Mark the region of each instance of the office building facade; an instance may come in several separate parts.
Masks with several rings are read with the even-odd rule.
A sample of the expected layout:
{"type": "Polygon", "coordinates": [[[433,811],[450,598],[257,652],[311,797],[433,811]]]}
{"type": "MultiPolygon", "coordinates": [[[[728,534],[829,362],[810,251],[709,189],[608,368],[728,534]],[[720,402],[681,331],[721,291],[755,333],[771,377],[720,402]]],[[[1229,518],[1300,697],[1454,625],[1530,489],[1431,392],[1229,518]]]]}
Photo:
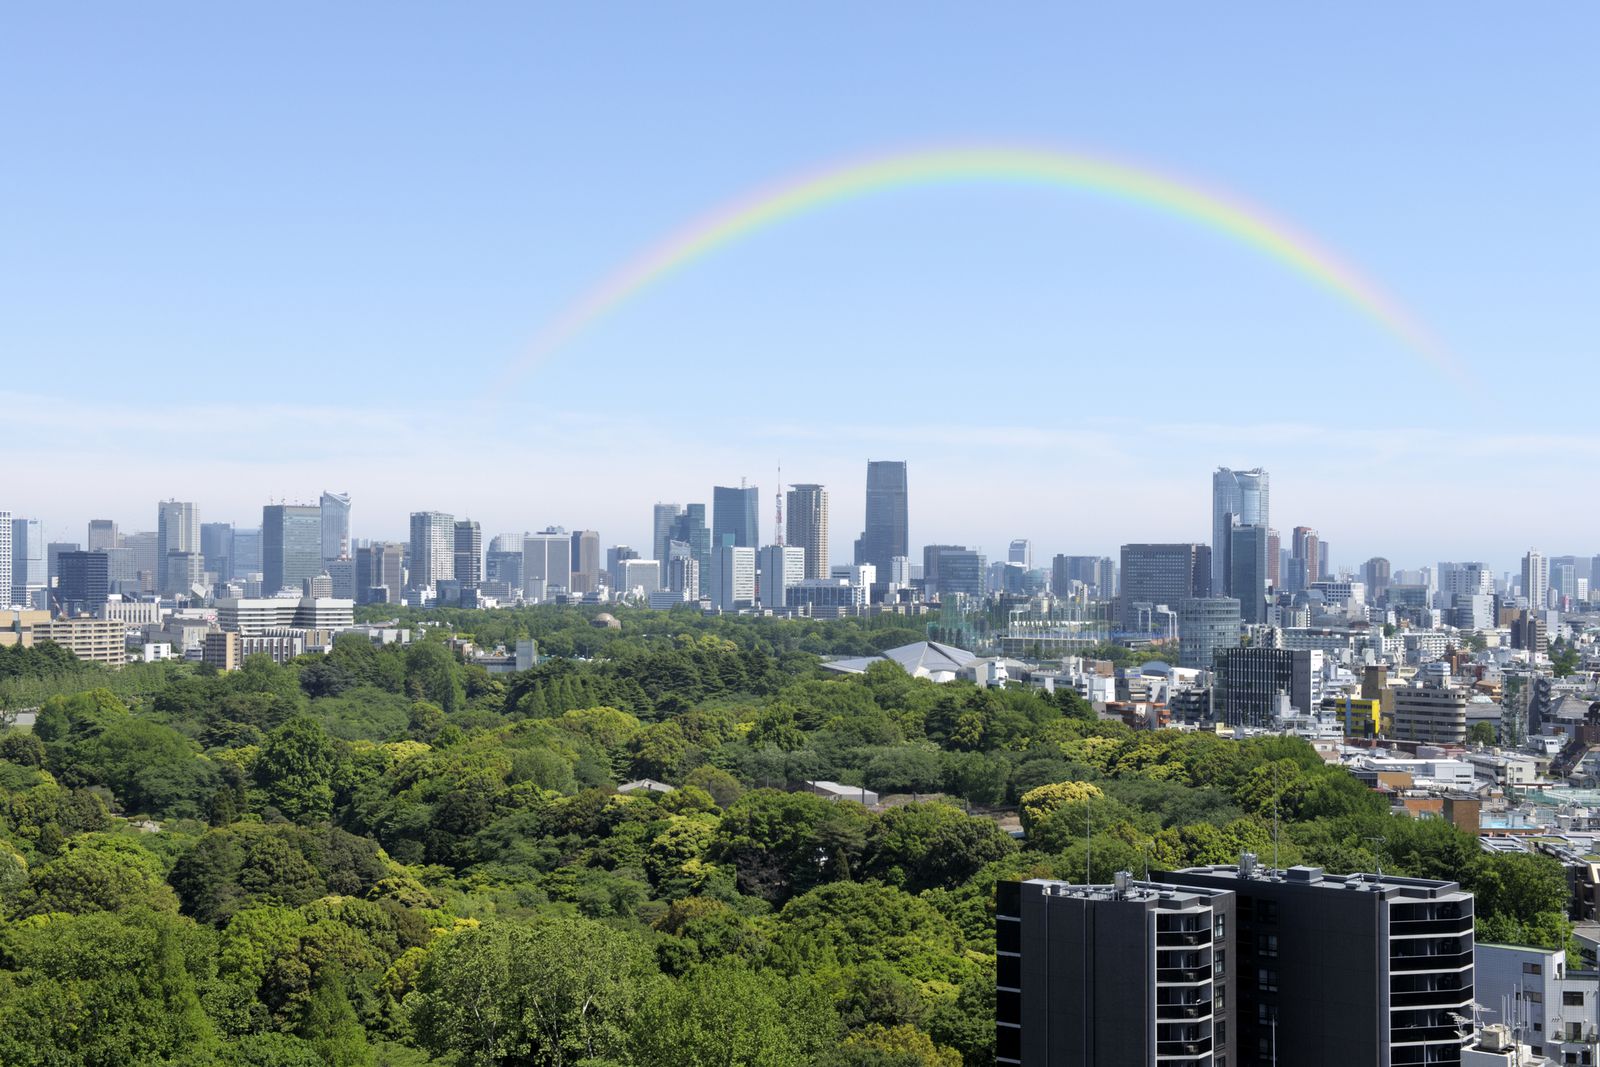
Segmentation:
{"type": "Polygon", "coordinates": [[[300,593],[305,579],[315,577],[322,572],[320,507],[312,505],[293,505],[280,504],[264,506],[261,539],[262,565],[262,592],[272,597],[285,589],[300,593]]]}
{"type": "Polygon", "coordinates": [[[112,520],[102,519],[95,519],[88,522],[85,546],[86,551],[107,551],[121,546],[121,541],[116,522],[112,520]]]}
{"type": "Polygon", "coordinates": [[[200,527],[197,509],[194,503],[167,499],[158,504],[157,542],[156,549],[156,578],[158,591],[168,592],[169,580],[166,567],[170,554],[176,552],[201,552],[200,527]]]}
{"type": "Polygon", "coordinates": [[[1395,738],[1433,744],[1462,744],[1466,740],[1468,691],[1451,686],[1414,684],[1393,688],[1394,706],[1393,730],[1395,738]]]}
{"type": "Polygon", "coordinates": [[[1122,545],[1119,587],[1119,610],[1122,629],[1132,632],[1142,629],[1141,622],[1153,609],[1165,606],[1175,611],[1183,599],[1209,596],[1212,570],[1210,549],[1206,546],[1192,543],[1142,543],[1122,545]]]}
{"type": "MultiPolygon", "coordinates": [[[[987,563],[983,554],[965,546],[955,545],[930,545],[924,547],[924,587],[928,594],[943,597],[958,595],[981,597],[985,592],[987,563]]],[[[812,569],[808,561],[807,573],[809,578],[812,569]]]]}
{"type": "Polygon", "coordinates": [[[53,610],[62,615],[95,614],[106,605],[110,589],[109,560],[105,552],[68,551],[62,553],[58,559],[58,582],[53,592],[53,610]]]}
{"type": "Polygon", "coordinates": [[[523,586],[525,598],[541,602],[571,592],[572,572],[572,539],[566,531],[548,527],[545,531],[525,536],[523,542],[523,586]]]}
{"type": "Polygon", "coordinates": [[[652,527],[653,532],[652,549],[652,558],[662,561],[666,561],[668,544],[673,537],[676,525],[683,512],[682,505],[667,503],[656,503],[653,508],[652,527]]]}
{"type": "Polygon", "coordinates": [[[1223,467],[1214,472],[1212,492],[1213,534],[1209,569],[1210,589],[1219,592],[1227,589],[1226,569],[1231,558],[1229,539],[1231,527],[1238,525],[1270,527],[1270,478],[1268,472],[1260,468],[1242,471],[1236,471],[1223,467]]]}
{"type": "Polygon", "coordinates": [[[722,545],[713,551],[712,602],[714,607],[727,612],[744,610],[753,607],[756,601],[756,552],[754,548],[731,545],[722,545]]]}
{"type": "Polygon", "coordinates": [[[705,504],[690,504],[683,507],[671,525],[663,559],[670,557],[673,551],[672,542],[683,544],[696,563],[699,586],[695,592],[695,598],[706,598],[709,594],[711,559],[711,531],[706,524],[705,504]]]}
{"type": "Polygon", "coordinates": [[[220,582],[230,581],[234,576],[234,526],[230,523],[203,523],[200,528],[200,548],[204,570],[220,582]]]}
{"type": "Polygon", "coordinates": [[[9,587],[11,603],[20,608],[41,610],[47,607],[48,566],[42,524],[38,519],[12,518],[10,522],[10,572],[9,587]]]}
{"type": "Polygon", "coordinates": [[[1217,653],[1239,647],[1242,630],[1241,606],[1238,599],[1231,598],[1187,598],[1179,602],[1179,667],[1213,671],[1217,653]]]}
{"type": "Polygon", "coordinates": [[[729,545],[754,549],[759,546],[759,490],[755,487],[731,487],[717,486],[713,488],[712,538],[711,543],[713,548],[729,545]]]}
{"type": "Polygon", "coordinates": [[[762,549],[758,561],[758,600],[763,608],[781,608],[787,606],[786,590],[805,580],[804,567],[804,551],[800,547],[785,545],[773,545],[762,549]]]}
{"type": "Polygon", "coordinates": [[[350,529],[351,495],[347,493],[335,493],[324,491],[320,496],[321,528],[321,550],[323,559],[328,560],[349,557],[351,548],[350,529]]]}
{"type": "Polygon", "coordinates": [[[600,536],[596,530],[582,530],[571,533],[571,550],[572,568],[571,591],[575,594],[587,594],[595,592],[600,588],[601,560],[600,536]]]}
{"type": "Polygon", "coordinates": [[[1312,650],[1296,650],[1262,647],[1228,649],[1217,657],[1216,704],[1221,720],[1230,725],[1265,727],[1281,705],[1280,694],[1286,695],[1292,707],[1303,713],[1315,711],[1313,668],[1322,653],[1312,650]]]}
{"type": "Polygon", "coordinates": [[[1267,573],[1268,531],[1264,526],[1238,525],[1231,528],[1229,535],[1229,549],[1231,556],[1228,566],[1228,586],[1225,594],[1239,602],[1243,621],[1251,625],[1265,624],[1267,620],[1267,591],[1269,583],[1267,573]]]}
{"type": "Polygon", "coordinates": [[[232,575],[233,579],[245,579],[252,575],[263,574],[262,533],[260,528],[241,529],[236,527],[233,537],[233,552],[232,575]]]}
{"type": "MultiPolygon", "coordinates": [[[[893,560],[898,557],[910,558],[907,466],[905,461],[869,461],[867,470],[865,520],[865,528],[856,546],[855,562],[875,565],[879,583],[890,581],[893,560]]],[[[787,542],[798,544],[792,536],[787,542]]]]}
{"type": "Polygon", "coordinates": [[[483,562],[481,525],[473,520],[459,520],[454,523],[453,546],[453,577],[462,593],[476,592],[483,580],[483,562]]]}

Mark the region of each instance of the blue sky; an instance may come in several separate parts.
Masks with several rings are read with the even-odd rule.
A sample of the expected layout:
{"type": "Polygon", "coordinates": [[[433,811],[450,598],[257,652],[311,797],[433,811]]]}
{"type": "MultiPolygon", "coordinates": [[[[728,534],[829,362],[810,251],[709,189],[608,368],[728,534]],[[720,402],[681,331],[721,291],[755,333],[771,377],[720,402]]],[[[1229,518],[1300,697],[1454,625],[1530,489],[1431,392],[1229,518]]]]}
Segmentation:
{"type": "Polygon", "coordinates": [[[1274,524],[1319,527],[1342,564],[1383,553],[1400,565],[1474,557],[1508,568],[1530,543],[1552,552],[1600,552],[1592,474],[1600,449],[1586,417],[1596,323],[1597,113],[1590,53],[1600,15],[1580,4],[1527,13],[1489,3],[1347,4],[1316,12],[1271,5],[659,5],[38,5],[10,12],[1,41],[0,397],[14,424],[0,506],[45,518],[51,536],[78,536],[91,514],[152,527],[157,497],[196,498],[205,518],[251,521],[263,501],[350,489],[358,536],[400,535],[409,509],[435,508],[478,516],[488,530],[590,525],[608,542],[646,543],[652,501],[708,499],[712,483],[807,481],[832,486],[837,555],[859,529],[865,459],[911,462],[914,541],[968,541],[999,555],[1010,536],[1031,536],[1040,552],[1112,552],[1120,541],[1205,538],[1211,467],[1266,465],[1274,474],[1274,524]],[[1202,180],[1286,217],[1361,268],[1440,334],[1479,379],[1467,390],[1443,381],[1352,309],[1251,251],[1153,212],[1066,193],[998,187],[916,190],[852,201],[769,228],[649,290],[504,393],[487,386],[571,300],[642,247],[747,190],[827,162],[906,147],[966,142],[1042,144],[1107,152],[1202,180]]]}

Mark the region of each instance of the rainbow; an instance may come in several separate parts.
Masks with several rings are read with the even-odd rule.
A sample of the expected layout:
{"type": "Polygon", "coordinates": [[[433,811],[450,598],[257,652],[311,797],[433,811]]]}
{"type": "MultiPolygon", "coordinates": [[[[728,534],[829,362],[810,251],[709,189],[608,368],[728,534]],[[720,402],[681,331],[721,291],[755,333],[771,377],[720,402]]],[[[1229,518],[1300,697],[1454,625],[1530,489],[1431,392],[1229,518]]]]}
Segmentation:
{"type": "Polygon", "coordinates": [[[1262,254],[1342,300],[1382,328],[1434,368],[1464,384],[1470,375],[1445,347],[1377,285],[1308,238],[1261,209],[1207,189],[1197,183],[1103,157],[1048,149],[1008,147],[963,147],[910,151],[830,166],[766,187],[721,207],[646,250],[608,276],[547,325],[524,355],[508,364],[501,379],[502,386],[537,367],[574,338],[639,293],[714,252],[787,219],[840,202],[901,189],[958,184],[998,184],[1047,187],[1085,192],[1156,211],[1211,231],[1262,254]]]}

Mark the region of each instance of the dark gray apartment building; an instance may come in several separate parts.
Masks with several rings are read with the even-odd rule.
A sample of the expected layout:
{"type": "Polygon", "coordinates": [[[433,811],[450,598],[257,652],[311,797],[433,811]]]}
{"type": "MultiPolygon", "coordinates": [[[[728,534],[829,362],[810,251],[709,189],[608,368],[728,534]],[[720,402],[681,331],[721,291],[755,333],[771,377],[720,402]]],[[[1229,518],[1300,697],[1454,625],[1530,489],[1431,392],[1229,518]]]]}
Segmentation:
{"type": "Polygon", "coordinates": [[[998,1062],[1026,1067],[1327,1067],[1459,1064],[1465,1038],[1457,1020],[1473,1018],[1473,897],[1452,882],[1360,874],[1332,877],[1310,866],[1268,871],[1246,853],[1240,864],[1199,867],[1158,874],[1146,883],[1119,876],[1121,886],[1082,887],[1041,880],[1003,884],[997,889],[998,1062]]]}

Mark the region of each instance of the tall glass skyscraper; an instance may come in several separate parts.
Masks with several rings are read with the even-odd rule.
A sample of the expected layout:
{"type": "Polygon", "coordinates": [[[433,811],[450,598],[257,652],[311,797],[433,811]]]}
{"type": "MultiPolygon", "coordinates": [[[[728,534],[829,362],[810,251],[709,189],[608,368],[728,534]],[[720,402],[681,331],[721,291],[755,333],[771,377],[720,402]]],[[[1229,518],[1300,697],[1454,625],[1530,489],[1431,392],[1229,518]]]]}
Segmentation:
{"type": "Polygon", "coordinates": [[[759,490],[755,487],[728,487],[718,486],[713,489],[712,547],[717,548],[726,546],[759,548],[759,490]]]}
{"type": "Polygon", "coordinates": [[[691,557],[698,566],[697,597],[709,596],[712,542],[711,531],[705,524],[705,504],[689,504],[676,517],[669,528],[668,546],[662,555],[671,556],[670,543],[674,541],[689,545],[691,557]]]}
{"type": "Polygon", "coordinates": [[[263,577],[262,594],[271,597],[286,588],[299,593],[305,579],[317,577],[322,571],[321,540],[321,509],[315,505],[269,505],[264,507],[261,537],[262,569],[263,577]]]}
{"type": "Polygon", "coordinates": [[[1223,467],[1213,474],[1213,530],[1211,562],[1211,588],[1219,592],[1230,588],[1228,568],[1231,557],[1229,539],[1231,527],[1241,525],[1270,527],[1269,501],[1270,489],[1268,472],[1260,468],[1244,471],[1236,471],[1223,467]]]}
{"type": "Polygon", "coordinates": [[[324,491],[320,499],[321,521],[321,556],[326,560],[350,557],[350,520],[351,498],[348,493],[341,494],[324,491]]]}
{"type": "Polygon", "coordinates": [[[1242,620],[1248,624],[1264,624],[1267,620],[1266,614],[1267,562],[1268,529],[1262,526],[1236,525],[1229,532],[1230,558],[1229,567],[1230,586],[1226,591],[1228,596],[1238,601],[1242,620]]]}
{"type": "Polygon", "coordinates": [[[865,528],[856,545],[855,560],[856,564],[870,564],[876,567],[879,582],[887,582],[892,571],[891,562],[894,557],[909,557],[907,468],[905,461],[869,461],[867,470],[865,528]]]}
{"type": "Polygon", "coordinates": [[[201,551],[200,538],[200,525],[197,510],[194,503],[169,500],[158,503],[158,521],[156,555],[156,571],[157,589],[163,592],[167,591],[168,581],[167,565],[170,553],[197,553],[201,551]]]}

